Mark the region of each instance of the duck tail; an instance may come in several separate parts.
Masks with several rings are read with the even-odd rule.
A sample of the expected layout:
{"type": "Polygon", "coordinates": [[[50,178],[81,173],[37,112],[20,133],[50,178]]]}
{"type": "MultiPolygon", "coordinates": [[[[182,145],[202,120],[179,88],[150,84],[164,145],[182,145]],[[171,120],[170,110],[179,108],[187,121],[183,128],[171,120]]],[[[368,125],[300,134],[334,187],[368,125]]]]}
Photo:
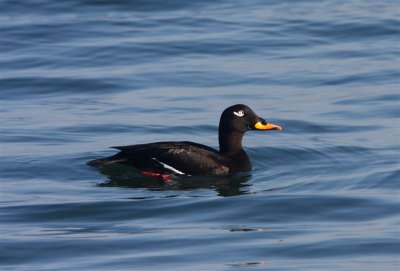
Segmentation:
{"type": "Polygon", "coordinates": [[[126,162],[127,159],[124,157],[119,153],[109,157],[97,159],[92,160],[87,162],[87,165],[93,167],[98,168],[107,165],[117,163],[126,162]]]}

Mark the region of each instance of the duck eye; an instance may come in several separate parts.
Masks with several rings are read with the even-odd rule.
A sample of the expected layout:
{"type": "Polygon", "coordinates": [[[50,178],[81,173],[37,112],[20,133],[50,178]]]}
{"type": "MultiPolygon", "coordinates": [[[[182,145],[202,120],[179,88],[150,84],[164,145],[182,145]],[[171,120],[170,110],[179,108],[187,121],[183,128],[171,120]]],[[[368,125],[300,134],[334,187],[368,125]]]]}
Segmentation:
{"type": "Polygon", "coordinates": [[[242,110],[237,111],[239,112],[234,111],[233,113],[237,116],[240,117],[244,116],[244,111],[242,110]]]}

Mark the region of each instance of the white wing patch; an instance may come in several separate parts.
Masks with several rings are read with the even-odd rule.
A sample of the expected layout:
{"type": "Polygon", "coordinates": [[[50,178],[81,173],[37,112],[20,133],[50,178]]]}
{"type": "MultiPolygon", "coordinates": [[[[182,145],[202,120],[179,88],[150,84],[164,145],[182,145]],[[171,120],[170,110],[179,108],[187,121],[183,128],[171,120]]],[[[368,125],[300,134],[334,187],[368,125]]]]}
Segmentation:
{"type": "Polygon", "coordinates": [[[239,110],[238,112],[234,111],[233,112],[236,116],[240,117],[244,116],[244,114],[243,110],[239,110]]]}
{"type": "Polygon", "coordinates": [[[155,161],[161,165],[166,169],[168,169],[177,174],[184,175],[185,175],[185,173],[169,165],[162,162],[155,158],[151,158],[155,161]]]}

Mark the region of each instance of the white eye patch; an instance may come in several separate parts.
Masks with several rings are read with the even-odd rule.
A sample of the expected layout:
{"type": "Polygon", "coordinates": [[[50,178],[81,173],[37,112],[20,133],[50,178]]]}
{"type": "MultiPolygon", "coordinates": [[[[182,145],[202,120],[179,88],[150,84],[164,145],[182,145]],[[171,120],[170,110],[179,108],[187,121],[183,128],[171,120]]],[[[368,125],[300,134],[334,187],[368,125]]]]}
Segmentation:
{"type": "Polygon", "coordinates": [[[242,110],[237,111],[239,112],[233,111],[233,112],[236,116],[240,117],[244,116],[244,111],[242,110]]]}

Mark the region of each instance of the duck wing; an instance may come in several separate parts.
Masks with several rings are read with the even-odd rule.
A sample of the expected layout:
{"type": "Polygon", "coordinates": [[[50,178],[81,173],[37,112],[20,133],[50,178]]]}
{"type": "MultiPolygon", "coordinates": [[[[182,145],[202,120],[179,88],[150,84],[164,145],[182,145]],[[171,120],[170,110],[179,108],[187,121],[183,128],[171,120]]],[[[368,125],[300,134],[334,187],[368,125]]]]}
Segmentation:
{"type": "Polygon", "coordinates": [[[132,165],[141,170],[152,171],[159,173],[171,173],[181,175],[199,175],[216,174],[220,175],[229,173],[229,159],[219,154],[217,150],[201,144],[187,141],[181,142],[160,142],[145,144],[111,147],[121,151],[114,156],[120,163],[132,165]]]}

